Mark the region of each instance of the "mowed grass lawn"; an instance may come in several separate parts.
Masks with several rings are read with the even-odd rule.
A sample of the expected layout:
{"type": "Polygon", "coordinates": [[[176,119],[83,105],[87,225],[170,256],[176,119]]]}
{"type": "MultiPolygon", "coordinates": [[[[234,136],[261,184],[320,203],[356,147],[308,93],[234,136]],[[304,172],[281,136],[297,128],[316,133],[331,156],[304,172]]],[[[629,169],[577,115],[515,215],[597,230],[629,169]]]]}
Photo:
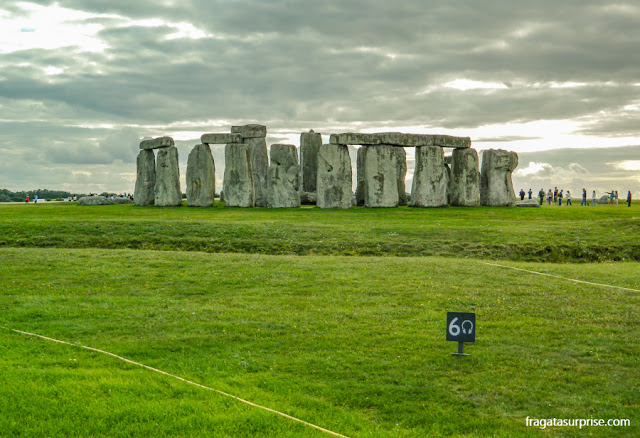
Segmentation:
{"type": "Polygon", "coordinates": [[[373,209],[357,208],[341,211],[301,208],[296,209],[228,208],[217,202],[215,208],[168,208],[138,207],[134,205],[79,207],[74,203],[57,204],[0,205],[0,247],[117,248],[287,255],[313,255],[438,256],[505,259],[527,261],[578,262],[640,260],[640,205],[611,207],[601,205],[596,207],[490,208],[483,207],[469,208],[418,209],[406,207],[390,209],[373,209]]]}
{"type": "MultiPolygon", "coordinates": [[[[446,257],[387,257],[287,256],[117,249],[1,248],[0,259],[0,436],[143,436],[326,437],[322,432],[214,393],[95,352],[19,334],[8,329],[24,330],[105,350],[277,410],[351,437],[496,436],[639,436],[640,383],[639,292],[572,282],[489,265],[479,259],[446,257]],[[450,356],[457,346],[445,341],[446,311],[471,311],[477,313],[477,341],[466,347],[468,358],[450,356]],[[576,418],[631,419],[631,427],[556,427],[543,430],[524,425],[526,418],[576,418]]],[[[181,228],[205,230],[277,230],[293,239],[300,230],[324,236],[323,226],[345,233],[360,220],[373,225],[353,228],[352,233],[376,236],[379,241],[409,240],[420,223],[434,231],[431,214],[447,229],[436,240],[455,239],[454,221],[468,226],[459,233],[473,237],[473,209],[426,211],[390,211],[322,212],[305,222],[306,212],[268,212],[211,210],[62,207],[54,214],[21,206],[32,218],[17,212],[18,206],[2,212],[1,226],[44,241],[50,231],[65,242],[57,227],[69,227],[69,242],[95,242],[88,234],[94,222],[96,239],[116,240],[109,229],[135,240],[139,230],[154,230],[161,242],[180,240],[181,228]],[[75,237],[73,226],[83,224],[75,237]]],[[[534,220],[510,224],[496,212],[476,212],[477,243],[487,244],[490,237],[512,232],[497,243],[541,238],[549,241],[575,238],[576,230],[637,230],[637,219],[619,207],[596,220],[543,209],[534,220]],[[547,227],[559,232],[554,238],[547,227]]],[[[504,264],[576,279],[640,290],[638,262],[561,264],[500,261],[504,264]]],[[[602,245],[616,232],[602,237],[596,232],[586,236],[602,245]]],[[[530,213],[502,209],[513,220],[530,213]]],[[[4,237],[5,241],[18,245],[17,237],[4,237]]],[[[355,248],[360,236],[347,243],[355,248]]]]}

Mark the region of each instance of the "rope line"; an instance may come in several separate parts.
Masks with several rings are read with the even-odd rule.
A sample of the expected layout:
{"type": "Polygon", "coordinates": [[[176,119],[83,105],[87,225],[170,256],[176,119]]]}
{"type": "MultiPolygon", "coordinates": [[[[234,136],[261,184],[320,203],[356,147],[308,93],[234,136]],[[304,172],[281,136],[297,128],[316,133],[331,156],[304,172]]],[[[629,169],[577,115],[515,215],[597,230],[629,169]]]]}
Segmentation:
{"type": "Polygon", "coordinates": [[[111,356],[127,363],[147,369],[181,381],[219,394],[233,399],[253,407],[258,408],[283,417],[293,421],[301,423],[307,426],[336,437],[345,438],[349,437],[332,431],[311,423],[276,410],[257,404],[217,389],[206,386],[152,367],[141,363],[136,362],[110,352],[91,347],[71,343],[37,334],[4,327],[5,328],[14,332],[29,336],[33,336],[50,341],[77,347],[111,356]]]}
{"type": "Polygon", "coordinates": [[[552,277],[569,281],[603,287],[614,288],[623,290],[636,292],[640,292],[640,290],[636,289],[599,283],[595,283],[582,280],[568,278],[552,274],[535,271],[504,265],[494,263],[482,262],[481,263],[492,266],[502,267],[534,274],[552,277]]]}

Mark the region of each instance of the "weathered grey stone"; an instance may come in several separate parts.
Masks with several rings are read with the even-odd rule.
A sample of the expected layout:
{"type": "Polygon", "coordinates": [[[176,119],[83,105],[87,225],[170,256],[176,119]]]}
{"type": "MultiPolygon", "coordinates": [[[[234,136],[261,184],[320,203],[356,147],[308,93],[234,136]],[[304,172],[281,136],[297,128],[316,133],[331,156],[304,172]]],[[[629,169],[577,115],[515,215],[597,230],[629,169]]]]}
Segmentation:
{"type": "Polygon", "coordinates": [[[253,175],[249,147],[244,144],[227,144],[225,147],[225,170],[223,184],[223,190],[226,206],[235,207],[253,207],[255,204],[255,196],[253,175]]]}
{"type": "Polygon", "coordinates": [[[242,143],[243,139],[242,134],[217,133],[206,133],[201,136],[201,142],[204,144],[219,144],[238,143],[242,143]]]}
{"type": "Polygon", "coordinates": [[[141,150],[137,158],[137,175],[134,193],[134,200],[136,205],[143,206],[153,205],[155,200],[155,183],[156,181],[155,158],[153,150],[141,150]]]}
{"type": "Polygon", "coordinates": [[[249,151],[251,162],[251,168],[253,173],[255,204],[255,206],[262,207],[267,207],[267,179],[268,167],[269,165],[267,147],[265,138],[252,137],[243,139],[243,144],[247,145],[249,151]]]}
{"type": "Polygon", "coordinates": [[[316,192],[317,174],[317,159],[318,151],[322,144],[322,138],[320,133],[315,133],[312,129],[308,132],[300,134],[300,157],[301,179],[301,190],[307,192],[316,192]]]}
{"type": "Polygon", "coordinates": [[[159,137],[154,139],[144,140],[140,144],[140,149],[146,150],[170,147],[174,146],[174,142],[173,138],[166,136],[162,136],[164,137],[159,137]]]}
{"type": "Polygon", "coordinates": [[[383,133],[350,133],[330,134],[330,144],[361,145],[387,145],[409,147],[429,146],[433,145],[442,147],[463,148],[467,148],[471,146],[471,141],[469,137],[457,137],[445,135],[409,134],[394,132],[385,132],[383,133]]]}
{"type": "Polygon", "coordinates": [[[322,208],[346,209],[352,207],[352,171],[350,158],[347,145],[339,145],[325,144],[320,147],[318,154],[317,197],[317,207],[322,208]]]}
{"type": "Polygon", "coordinates": [[[480,186],[480,203],[484,206],[515,206],[516,199],[512,183],[512,173],[518,164],[518,157],[516,153],[504,150],[499,150],[489,149],[482,152],[482,164],[480,186]]]}
{"type": "Polygon", "coordinates": [[[214,160],[210,148],[208,144],[200,144],[195,146],[189,155],[188,160],[186,174],[186,193],[188,205],[195,207],[209,207],[213,205],[215,193],[215,169],[214,160]]]}
{"type": "Polygon", "coordinates": [[[180,188],[180,184],[178,160],[178,149],[174,146],[159,149],[156,161],[156,182],[154,190],[155,194],[154,204],[157,206],[180,206],[182,201],[182,193],[180,188]]]}
{"type": "Polygon", "coordinates": [[[433,136],[429,135],[415,134],[406,134],[398,132],[386,132],[382,133],[350,133],[330,134],[330,144],[361,145],[367,146],[372,145],[410,146],[433,145],[433,136]]]}
{"type": "Polygon", "coordinates": [[[317,193],[315,192],[309,192],[301,191],[300,194],[300,201],[301,205],[315,205],[317,201],[317,193]]]}
{"type": "Polygon", "coordinates": [[[399,148],[397,147],[392,149],[396,166],[397,177],[398,199],[398,205],[407,205],[409,199],[406,195],[405,186],[405,182],[407,170],[406,157],[406,152],[404,148],[399,148]]]}
{"type": "Polygon", "coordinates": [[[272,208],[292,208],[300,206],[299,181],[299,177],[300,169],[298,163],[297,151],[295,145],[285,144],[273,144],[270,148],[270,165],[268,170],[267,193],[268,206],[272,208]]]}
{"type": "Polygon", "coordinates": [[[466,149],[454,149],[452,156],[452,164],[449,185],[449,203],[454,206],[478,206],[480,195],[480,176],[477,152],[475,149],[468,148],[466,149]]]}
{"type": "Polygon", "coordinates": [[[235,126],[231,126],[231,134],[240,134],[244,138],[265,138],[267,130],[266,126],[258,124],[247,124],[249,125],[235,126]]]}
{"type": "Polygon", "coordinates": [[[531,207],[538,208],[540,207],[539,200],[533,199],[524,199],[526,200],[521,200],[516,202],[516,206],[519,207],[531,207]]]}
{"type": "MultiPolygon", "coordinates": [[[[397,156],[394,151],[394,147],[390,145],[376,145],[378,146],[362,147],[364,174],[364,206],[368,208],[387,207],[397,207],[399,204],[398,169],[397,156]]],[[[404,193],[404,186],[401,191],[404,193]]]]}
{"type": "Polygon", "coordinates": [[[108,198],[104,196],[87,196],[79,199],[77,205],[82,206],[104,205],[121,204],[128,204],[134,202],[127,198],[122,198],[118,197],[114,198],[108,198]]]}
{"type": "Polygon", "coordinates": [[[447,135],[434,135],[433,145],[442,147],[455,148],[471,148],[471,139],[468,137],[458,137],[447,135]]]}
{"type": "Polygon", "coordinates": [[[598,199],[597,203],[601,205],[606,205],[608,204],[610,200],[610,196],[608,195],[603,195],[598,199]]]}
{"type": "Polygon", "coordinates": [[[356,175],[357,181],[355,197],[355,201],[357,206],[363,206],[365,197],[365,187],[364,164],[365,147],[361,147],[357,149],[356,162],[356,175]]]}
{"type": "Polygon", "coordinates": [[[416,148],[415,155],[415,168],[410,202],[409,205],[413,207],[443,207],[447,205],[448,199],[447,188],[449,179],[447,170],[444,163],[444,153],[442,148],[437,146],[426,146],[416,148]]]}

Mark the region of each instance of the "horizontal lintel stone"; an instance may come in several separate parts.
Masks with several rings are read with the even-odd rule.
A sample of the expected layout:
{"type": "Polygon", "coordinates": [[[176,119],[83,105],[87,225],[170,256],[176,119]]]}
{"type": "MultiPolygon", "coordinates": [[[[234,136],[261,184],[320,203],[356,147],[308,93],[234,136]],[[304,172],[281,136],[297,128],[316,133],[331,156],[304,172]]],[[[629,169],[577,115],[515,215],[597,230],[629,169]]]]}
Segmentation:
{"type": "Polygon", "coordinates": [[[385,132],[383,133],[349,133],[331,134],[330,139],[330,144],[357,145],[361,145],[365,146],[374,145],[388,145],[404,147],[435,146],[458,148],[467,148],[471,146],[471,141],[469,137],[456,137],[445,135],[410,134],[395,132],[385,132]]]}
{"type": "Polygon", "coordinates": [[[242,143],[243,141],[243,136],[240,134],[218,133],[206,133],[201,136],[201,142],[204,144],[219,144],[242,143]]]}
{"type": "Polygon", "coordinates": [[[267,130],[266,126],[258,124],[248,124],[250,125],[234,126],[231,127],[231,134],[240,134],[244,138],[262,138],[266,137],[267,130]]]}
{"type": "Polygon", "coordinates": [[[164,137],[159,137],[154,139],[148,140],[143,140],[140,144],[140,149],[146,150],[162,148],[174,146],[174,142],[173,138],[166,136],[162,136],[164,137]]]}

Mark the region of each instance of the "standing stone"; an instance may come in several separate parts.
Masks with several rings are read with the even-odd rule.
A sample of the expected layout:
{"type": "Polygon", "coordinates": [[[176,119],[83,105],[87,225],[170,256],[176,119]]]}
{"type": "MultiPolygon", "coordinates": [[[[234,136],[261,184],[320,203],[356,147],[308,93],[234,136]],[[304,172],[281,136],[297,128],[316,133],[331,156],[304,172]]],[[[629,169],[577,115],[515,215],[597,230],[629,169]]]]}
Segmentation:
{"type": "Polygon", "coordinates": [[[477,150],[469,148],[467,149],[454,149],[451,161],[451,178],[449,184],[449,201],[452,206],[478,206],[480,195],[480,177],[477,150]]]}
{"type": "Polygon", "coordinates": [[[365,147],[360,147],[357,151],[356,159],[357,181],[356,191],[355,198],[357,206],[363,206],[365,197],[365,184],[364,167],[364,163],[365,147]]]}
{"type": "Polygon", "coordinates": [[[225,147],[225,170],[223,183],[224,197],[226,206],[233,207],[253,207],[255,204],[255,199],[254,184],[249,147],[244,144],[227,144],[225,147]]]}
{"type": "Polygon", "coordinates": [[[369,208],[384,207],[397,207],[399,203],[398,172],[397,156],[394,151],[395,147],[390,145],[377,145],[364,147],[363,156],[364,178],[364,206],[369,208]]]}
{"type": "Polygon", "coordinates": [[[231,131],[232,134],[241,134],[243,137],[243,144],[246,144],[249,150],[253,175],[254,186],[255,206],[263,207],[267,207],[267,192],[266,194],[268,168],[269,164],[268,159],[267,146],[265,138],[267,130],[266,126],[257,124],[251,124],[240,126],[232,126],[231,131]]]}
{"type": "Polygon", "coordinates": [[[158,149],[156,165],[155,202],[155,206],[180,206],[182,201],[182,193],[180,188],[180,184],[178,160],[178,149],[174,146],[158,149]]]}
{"type": "Polygon", "coordinates": [[[156,178],[155,159],[153,150],[148,150],[141,150],[137,158],[137,175],[134,194],[134,201],[136,205],[143,206],[154,205],[155,193],[154,194],[156,178]]]}
{"type": "Polygon", "coordinates": [[[318,151],[322,144],[322,137],[320,133],[315,133],[312,129],[309,132],[300,134],[300,157],[301,179],[301,191],[313,193],[316,192],[317,180],[317,161],[318,151]]]}
{"type": "Polygon", "coordinates": [[[447,191],[448,179],[447,170],[444,163],[444,153],[442,148],[437,146],[422,146],[415,149],[415,169],[412,187],[410,206],[417,207],[442,207],[447,205],[447,191]]]}
{"type": "Polygon", "coordinates": [[[396,147],[392,149],[392,153],[395,157],[396,168],[397,176],[398,200],[398,205],[407,205],[408,201],[408,197],[406,195],[405,180],[407,171],[406,156],[406,150],[402,147],[396,147]]]}
{"type": "Polygon", "coordinates": [[[515,206],[516,200],[512,182],[512,173],[518,164],[518,157],[516,153],[504,150],[498,150],[491,149],[483,151],[482,157],[482,164],[480,184],[480,203],[484,206],[515,206]]]}
{"type": "Polygon", "coordinates": [[[347,209],[352,207],[352,201],[353,197],[352,188],[352,174],[351,163],[347,145],[324,144],[319,148],[318,157],[317,190],[317,207],[322,208],[347,209]]]}
{"type": "Polygon", "coordinates": [[[300,206],[299,182],[300,167],[298,163],[297,151],[295,145],[285,144],[272,144],[270,150],[270,165],[268,171],[268,183],[267,192],[268,206],[274,208],[292,208],[300,206]]]}
{"type": "Polygon", "coordinates": [[[189,155],[188,159],[186,175],[186,193],[188,205],[196,207],[209,207],[213,205],[215,192],[215,170],[214,161],[208,144],[200,144],[195,146],[189,155]]]}

